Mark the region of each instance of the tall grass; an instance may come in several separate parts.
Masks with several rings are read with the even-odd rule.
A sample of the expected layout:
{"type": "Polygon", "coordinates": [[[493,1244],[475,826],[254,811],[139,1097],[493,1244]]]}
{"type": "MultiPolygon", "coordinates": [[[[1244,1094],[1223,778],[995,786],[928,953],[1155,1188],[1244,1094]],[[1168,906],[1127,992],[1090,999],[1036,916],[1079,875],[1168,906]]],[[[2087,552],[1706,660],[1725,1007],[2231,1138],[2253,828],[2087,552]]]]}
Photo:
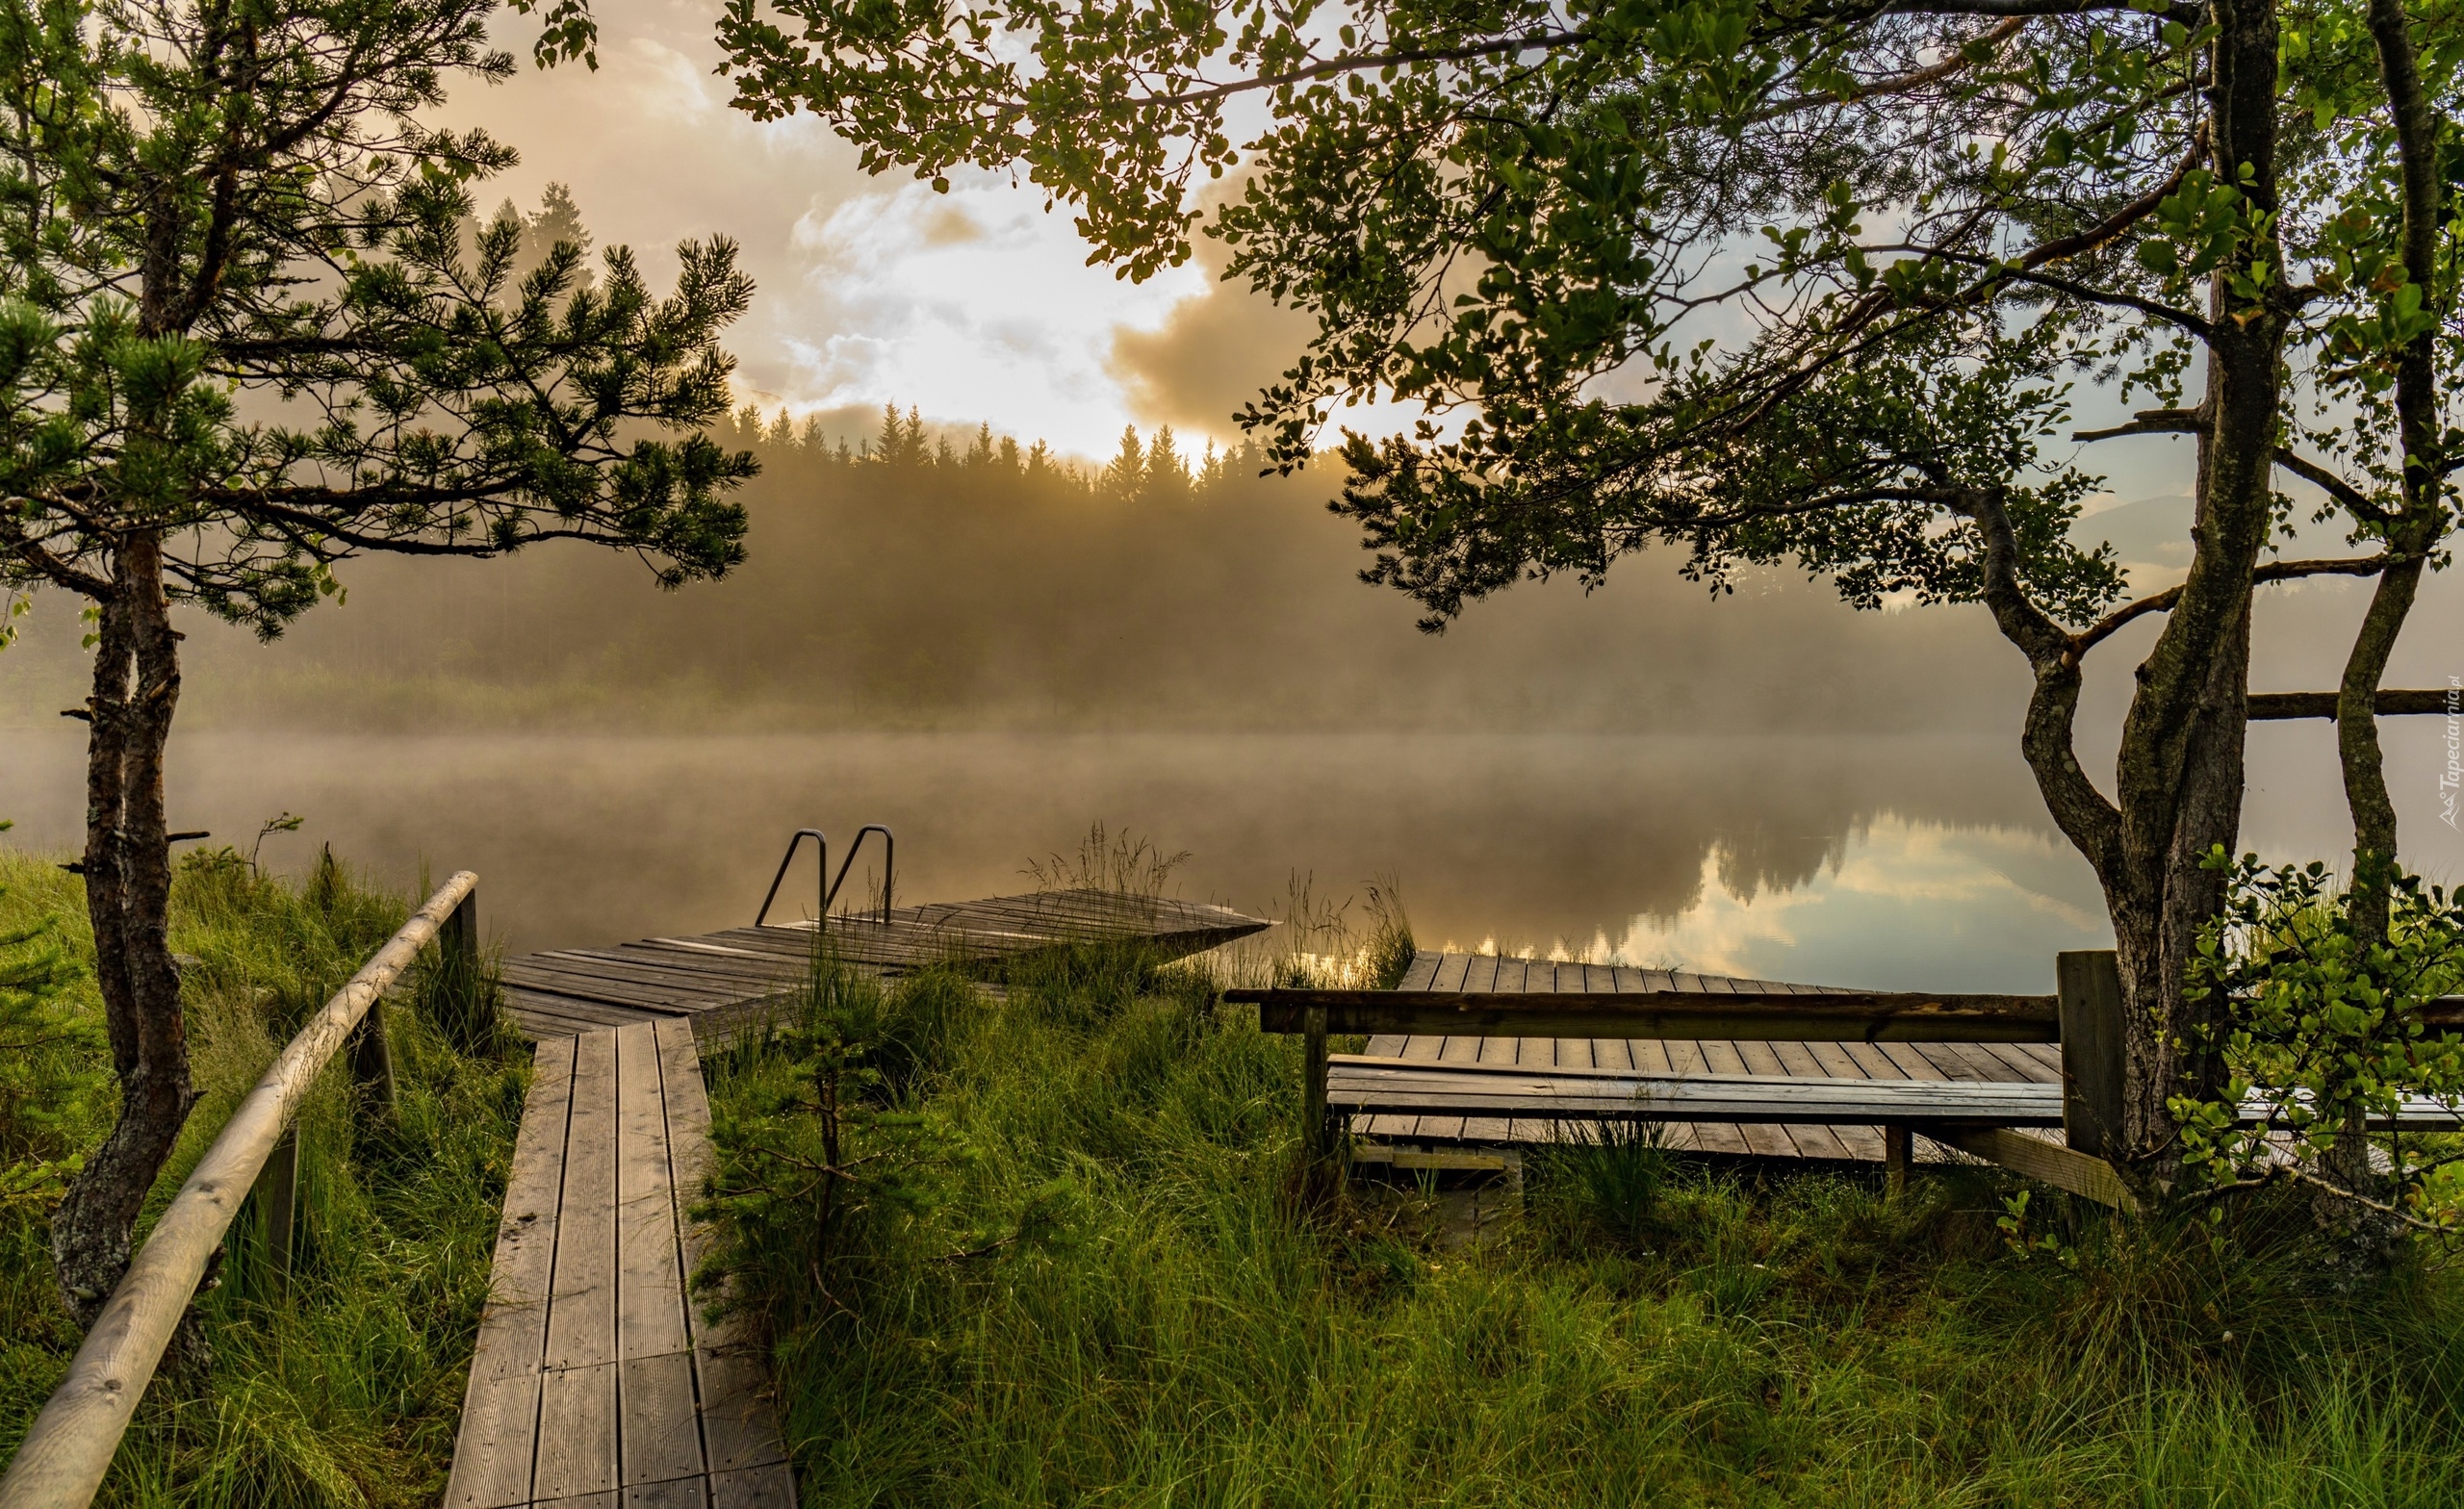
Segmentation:
{"type": "MultiPolygon", "coordinates": [[[[200,1375],[159,1377],[141,1404],[98,1502],[115,1505],[431,1506],[441,1498],[527,1071],[496,1032],[473,1028],[472,983],[445,978],[430,961],[387,1011],[401,1104],[393,1125],[369,1115],[340,1054],[302,1109],[298,1232],[290,1279],[280,1284],[266,1263],[255,1211],[244,1208],[199,1309],[211,1358],[200,1375]]],[[[185,862],[173,889],[172,946],[180,954],[199,1103],[147,1206],[150,1222],[281,1045],[406,917],[405,902],[357,881],[328,857],[298,884],[261,876],[238,855],[222,850],[185,862]]],[[[0,1458],[8,1454],[59,1379],[79,1339],[54,1293],[40,1202],[0,1207],[0,1458]]],[[[113,1107],[90,974],[78,972],[58,1009],[87,1033],[45,1069],[70,1107],[50,1133],[54,1155],[93,1145],[107,1129],[113,1107]]],[[[78,883],[35,856],[0,849],[0,925],[40,923],[73,964],[91,960],[78,883]]],[[[0,1126],[0,1150],[20,1164],[45,1151],[0,1126]]]]}
{"type": "Polygon", "coordinates": [[[2017,1252],[1997,1223],[2010,1184],[1990,1169],[1949,1169],[1893,1203],[1873,1180],[1773,1168],[1751,1180],[1630,1138],[1535,1157],[1525,1218],[1475,1251],[1455,1250],[1416,1196],[1359,1190],[1329,1211],[1288,1199],[1297,1109],[1298,1042],[1260,1036],[1200,971],[1089,950],[1021,970],[1000,1001],[942,973],[886,986],[842,977],[815,985],[794,1024],[710,1059],[734,1302],[769,1330],[807,1504],[2319,1504],[2450,1505],[2463,1501],[2464,1297],[2452,1273],[2417,1263],[2366,1295],[2313,1282],[2305,1212],[2251,1206],[2213,1243],[2196,1231],[2131,1234],[2039,1190],[2031,1217],[2068,1259],[2017,1252]],[[782,1175],[813,1163],[816,1042],[852,1067],[847,1217],[825,1243],[782,1175]],[[881,1200],[866,1197],[866,1157],[896,1167],[881,1200]]]}

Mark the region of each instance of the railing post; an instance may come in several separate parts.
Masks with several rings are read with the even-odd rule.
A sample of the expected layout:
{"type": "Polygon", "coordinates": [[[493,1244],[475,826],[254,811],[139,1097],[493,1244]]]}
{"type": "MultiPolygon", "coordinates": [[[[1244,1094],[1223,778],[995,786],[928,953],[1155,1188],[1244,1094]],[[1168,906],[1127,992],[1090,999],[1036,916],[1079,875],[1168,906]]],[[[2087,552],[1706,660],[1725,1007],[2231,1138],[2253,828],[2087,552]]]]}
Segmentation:
{"type": "Polygon", "coordinates": [[[441,951],[458,965],[475,970],[479,953],[479,937],[476,890],[475,885],[461,900],[439,930],[439,944],[441,951]]]}
{"type": "Polygon", "coordinates": [[[2066,1142],[2070,1149],[2108,1160],[2120,1151],[2124,1098],[2124,1003],[2114,951],[2061,952],[2057,958],[2059,1029],[2063,1074],[2063,1113],[2066,1142]]]}
{"type": "Polygon", "coordinates": [[[1328,1109],[1328,1012],[1323,1005],[1304,1008],[1304,1095],[1302,1112],[1304,1151],[1310,1164],[1322,1164],[1331,1156],[1333,1139],[1328,1109]]]}
{"type": "Polygon", "coordinates": [[[1883,1130],[1885,1152],[1886,1198],[1894,1201],[1904,1198],[1908,1189],[1912,1162],[1912,1134],[1910,1128],[1903,1126],[1886,1126],[1883,1130]]]}
{"type": "Polygon", "coordinates": [[[398,1116],[399,1106],[397,1074],[386,1029],[385,1005],[381,998],[372,1004],[355,1037],[352,1049],[353,1077],[363,1086],[381,1116],[390,1122],[398,1116]]]}
{"type": "Polygon", "coordinates": [[[298,1129],[295,1122],[285,1127],[255,1182],[252,1191],[260,1215],[268,1264],[278,1285],[288,1285],[296,1222],[298,1181],[298,1129]]]}

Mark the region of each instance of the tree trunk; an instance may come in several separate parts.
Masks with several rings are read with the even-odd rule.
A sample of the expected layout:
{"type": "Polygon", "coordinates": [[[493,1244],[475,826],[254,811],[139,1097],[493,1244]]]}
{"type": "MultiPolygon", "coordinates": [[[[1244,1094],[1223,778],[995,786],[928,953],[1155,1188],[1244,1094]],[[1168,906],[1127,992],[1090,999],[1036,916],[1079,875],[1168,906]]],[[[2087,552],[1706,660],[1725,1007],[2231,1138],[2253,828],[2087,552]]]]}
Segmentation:
{"type": "Polygon", "coordinates": [[[2210,1099],[2221,1089],[2214,1004],[2185,998],[2186,965],[2199,932],[2220,910],[2221,879],[2200,863],[2214,846],[2235,847],[2243,792],[2252,571],[2271,529],[2272,459],[2279,431],[2284,331],[2279,252],[2273,235],[2278,24],[2271,0],[2218,0],[2210,104],[2216,172],[2244,189],[2257,226],[2213,285],[2204,408],[2210,420],[2202,448],[2192,567],[2163,632],[2138,674],[2139,686],[2125,724],[2117,767],[2120,842],[2101,877],[2117,932],[2118,966],[2126,1000],[2123,1170],[2143,1196],[2163,1193],[2178,1180],[2180,1152],[2169,1101],[2177,1094],[2210,1099]],[[2234,275],[2257,278],[2256,297],[2235,293],[2234,275]]]}
{"type": "Polygon", "coordinates": [[[169,624],[159,535],[141,531],[125,536],[113,555],[112,596],[102,601],[90,702],[88,833],[83,866],[95,949],[95,966],[120,1092],[119,1115],[111,1133],[74,1179],[51,1222],[52,1249],[60,1289],[81,1323],[90,1323],[127,1267],[135,1219],[194,1103],[177,975],[167,939],[170,873],[163,779],[164,753],[180,687],[175,634],[169,624]]]}
{"type": "MultiPolygon", "coordinates": [[[[2422,331],[2398,353],[2395,398],[2402,481],[2400,513],[2386,536],[2390,564],[2379,574],[2340,682],[2337,712],[2338,754],[2355,841],[2348,905],[2356,933],[2367,939],[2386,937],[2398,852],[2398,818],[2386,781],[2376,724],[2376,692],[2414,601],[2427,553],[2442,534],[2446,515],[2440,486],[2440,424],[2434,328],[2422,331]]],[[[2403,206],[2402,254],[2407,279],[2430,297],[2436,274],[2437,239],[2444,211],[2436,126],[2401,0],[2370,0],[2368,14],[2397,142],[2403,206]]],[[[2364,1115],[2356,1109],[2325,1162],[2335,1182],[2366,1198],[2382,1198],[2381,1181],[2372,1167],[2364,1115]]],[[[2357,1260],[2384,1259],[2400,1232],[2363,1207],[2323,1193],[2317,1215],[2351,1239],[2357,1260]]]]}

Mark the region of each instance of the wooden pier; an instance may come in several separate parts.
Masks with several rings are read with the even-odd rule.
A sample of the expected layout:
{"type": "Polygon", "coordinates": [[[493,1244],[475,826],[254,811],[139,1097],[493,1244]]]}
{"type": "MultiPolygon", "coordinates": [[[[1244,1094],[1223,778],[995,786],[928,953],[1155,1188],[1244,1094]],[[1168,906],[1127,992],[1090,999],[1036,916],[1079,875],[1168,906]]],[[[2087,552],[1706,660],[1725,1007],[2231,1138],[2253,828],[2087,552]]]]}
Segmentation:
{"type": "Polygon", "coordinates": [[[707,1250],[707,1235],[688,1215],[714,1158],[698,1044],[727,1035],[795,993],[820,959],[884,977],[945,962],[978,970],[1072,944],[1137,937],[1176,958],[1259,932],[1270,924],[1219,907],[1080,890],[912,908],[809,922],[519,956],[502,965],[504,999],[539,1055],[516,1150],[448,1493],[449,1509],[792,1509],[797,1497],[761,1355],[732,1321],[711,1322],[687,1282],[707,1250]]]}
{"type": "Polygon", "coordinates": [[[1184,957],[1260,932],[1270,924],[1221,907],[1090,889],[1074,889],[830,917],[824,929],[808,922],[646,939],[606,948],[555,950],[511,958],[503,966],[504,996],[512,1013],[532,1038],[579,1034],[648,1021],[683,1018],[706,1042],[795,993],[821,955],[863,972],[890,977],[940,962],[976,970],[1072,944],[1138,937],[1168,958],[1184,957]]]}
{"type": "MultiPolygon", "coordinates": [[[[2029,1108],[2049,1097],[2051,1113],[2018,1115],[1999,1125],[2060,1125],[2061,1052],[2047,1042],[1854,1041],[1729,1037],[1521,1036],[1382,1034],[1372,1037],[1361,1060],[1340,1057],[1328,1089],[1336,1106],[1359,1101],[1378,1059],[1419,1065],[1577,1071],[1576,1078],[1615,1078],[1630,1102],[1644,1075],[1716,1077],[1731,1097],[1745,1089],[1760,1107],[1840,1099],[1839,1091],[1891,1093],[1888,1087],[1931,1083],[1939,1094],[1963,1084],[2000,1102],[2013,1099],[2004,1087],[2030,1087],[2029,1108]]],[[[1747,992],[1802,998],[1807,1014],[1820,1014],[1823,998],[1856,994],[1836,988],[1679,972],[1426,952],[1418,955],[1399,989],[1512,994],[1681,994],[1703,997],[1707,1014],[1722,1011],[1721,999],[1747,992]]],[[[1866,1107],[1746,1122],[1720,1118],[1758,1113],[1741,1101],[1738,1106],[1702,1108],[1708,1120],[1669,1119],[1669,1145],[1707,1153],[1869,1162],[1886,1160],[1884,1126],[1896,1119],[1866,1107]]],[[[1357,1116],[1353,1130],[1392,1141],[1436,1143],[1547,1141],[1559,1135],[1560,1121],[1464,1113],[1462,1105],[1452,1113],[1382,1113],[1357,1116]]],[[[1430,1084],[1421,1091],[1446,1093],[1459,1087],[1430,1084]]]]}

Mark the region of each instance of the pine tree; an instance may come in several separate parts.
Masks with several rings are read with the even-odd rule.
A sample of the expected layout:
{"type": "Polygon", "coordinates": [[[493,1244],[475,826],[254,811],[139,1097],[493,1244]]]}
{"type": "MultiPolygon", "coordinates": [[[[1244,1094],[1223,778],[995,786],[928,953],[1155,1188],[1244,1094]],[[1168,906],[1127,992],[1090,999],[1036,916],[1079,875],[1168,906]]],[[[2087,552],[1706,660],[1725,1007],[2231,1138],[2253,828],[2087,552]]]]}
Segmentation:
{"type": "Polygon", "coordinates": [[[165,767],[183,678],[175,604],[275,635],[338,588],[335,567],[366,552],[497,557],[546,540],[587,541],[643,558],[666,586],[721,575],[743,559],[744,510],[726,495],[756,469],[752,455],[721,451],[706,432],[728,417],[731,358],[717,341],[753,296],[731,242],[684,243],[673,293],[654,295],[627,248],[608,249],[590,287],[577,244],[556,242],[520,277],[526,227],[499,219],[473,234],[474,186],[513,166],[512,151],[484,135],[427,124],[455,81],[503,79],[515,64],[488,41],[495,0],[396,0],[370,6],[259,0],[243,7],[52,1],[13,7],[1,31],[0,243],[0,590],[38,586],[85,599],[94,618],[88,729],[85,882],[95,974],[119,1086],[117,1121],[76,1177],[50,1222],[56,1279],[72,1312],[90,1320],[124,1272],[137,1215],[195,1103],[178,974],[167,944],[170,878],[165,767]]]}
{"type": "Polygon", "coordinates": [[[1105,468],[1099,479],[1100,490],[1108,497],[1122,501],[1133,501],[1142,497],[1146,485],[1147,464],[1145,451],[1135,425],[1124,428],[1119,452],[1105,468]]]}
{"type": "Polygon", "coordinates": [[[1166,425],[1159,429],[1148,451],[1145,479],[1142,494],[1143,500],[1168,506],[1188,502],[1192,492],[1193,484],[1188,465],[1178,450],[1176,440],[1170,427],[1166,425]]]}

